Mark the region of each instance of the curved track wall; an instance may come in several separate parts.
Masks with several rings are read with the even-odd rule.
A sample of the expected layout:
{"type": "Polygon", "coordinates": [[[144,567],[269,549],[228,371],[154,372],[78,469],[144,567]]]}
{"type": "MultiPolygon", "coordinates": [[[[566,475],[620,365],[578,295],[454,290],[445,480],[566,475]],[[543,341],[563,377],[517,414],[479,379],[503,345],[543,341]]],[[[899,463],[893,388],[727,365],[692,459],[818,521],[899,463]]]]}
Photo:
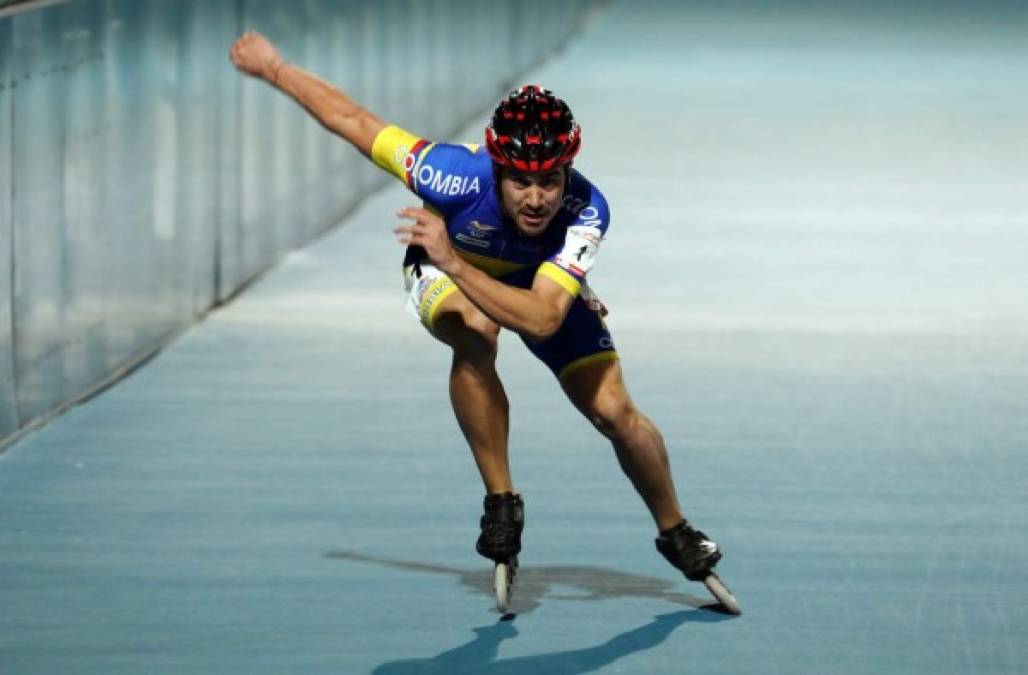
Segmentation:
{"type": "Polygon", "coordinates": [[[0,302],[0,448],[34,423],[106,384],[149,355],[217,303],[230,296],[279,257],[334,224],[384,178],[346,144],[325,132],[293,103],[261,83],[241,78],[226,60],[229,46],[242,29],[258,29],[277,43],[286,57],[335,83],[383,117],[427,135],[444,137],[494,101],[516,75],[564,41],[582,21],[588,0],[551,4],[538,0],[488,4],[470,0],[335,2],[328,0],[206,2],[202,0],[81,0],[8,6],[0,18],[0,302]]]}

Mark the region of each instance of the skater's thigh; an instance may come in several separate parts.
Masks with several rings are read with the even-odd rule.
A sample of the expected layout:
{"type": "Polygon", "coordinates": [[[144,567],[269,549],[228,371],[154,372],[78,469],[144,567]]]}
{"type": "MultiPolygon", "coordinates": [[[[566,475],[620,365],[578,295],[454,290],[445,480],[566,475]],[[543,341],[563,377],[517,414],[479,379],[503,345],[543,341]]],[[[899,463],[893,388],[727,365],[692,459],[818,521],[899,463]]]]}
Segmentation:
{"type": "Polygon", "coordinates": [[[560,380],[562,387],[572,404],[581,412],[591,418],[598,414],[608,414],[631,407],[631,400],[624,382],[619,359],[590,362],[568,374],[560,380]]]}
{"type": "Polygon", "coordinates": [[[592,310],[580,295],[574,299],[561,325],[554,334],[542,341],[532,341],[521,338],[529,350],[552,371],[562,385],[570,378],[575,380],[575,376],[580,370],[592,371],[597,365],[614,361],[618,359],[611,335],[600,314],[596,310],[592,310]]]}
{"type": "Polygon", "coordinates": [[[500,326],[488,318],[478,309],[458,290],[443,302],[429,331],[437,339],[453,348],[458,354],[470,356],[496,356],[500,326]]]}
{"type": "Polygon", "coordinates": [[[408,309],[419,318],[422,324],[430,334],[459,353],[469,355],[495,355],[500,326],[486,316],[466,298],[449,277],[431,265],[421,265],[422,275],[416,278],[412,268],[405,269],[405,277],[409,294],[408,309]]]}

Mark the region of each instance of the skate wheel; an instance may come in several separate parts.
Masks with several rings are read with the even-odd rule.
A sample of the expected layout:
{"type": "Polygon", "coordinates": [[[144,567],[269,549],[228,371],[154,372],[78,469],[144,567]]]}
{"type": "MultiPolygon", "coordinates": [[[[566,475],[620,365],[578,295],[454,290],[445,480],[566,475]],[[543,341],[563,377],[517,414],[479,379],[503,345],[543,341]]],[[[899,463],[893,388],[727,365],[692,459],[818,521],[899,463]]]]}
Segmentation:
{"type": "Polygon", "coordinates": [[[735,615],[741,615],[741,608],[738,602],[734,596],[715,573],[711,572],[703,582],[712,595],[716,598],[728,613],[735,615]]]}
{"type": "Polygon", "coordinates": [[[516,563],[496,563],[494,573],[494,586],[497,610],[501,613],[506,614],[509,607],[511,596],[511,591],[516,570],[516,563]]]}

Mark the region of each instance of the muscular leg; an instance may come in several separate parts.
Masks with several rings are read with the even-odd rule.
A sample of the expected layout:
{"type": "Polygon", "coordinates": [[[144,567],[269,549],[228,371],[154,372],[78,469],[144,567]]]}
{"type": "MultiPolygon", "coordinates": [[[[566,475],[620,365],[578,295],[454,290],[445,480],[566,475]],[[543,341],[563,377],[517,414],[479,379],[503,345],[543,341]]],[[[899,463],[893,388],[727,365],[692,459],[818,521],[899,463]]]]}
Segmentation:
{"type": "Polygon", "coordinates": [[[572,402],[612,444],[622,468],[649,509],[659,531],[675,526],[683,519],[673,485],[667,453],[662,437],[653,423],[634,406],[625,387],[618,361],[606,361],[587,365],[566,375],[561,381],[562,387],[572,402]]]}
{"type": "Polygon", "coordinates": [[[458,291],[444,300],[435,316],[432,332],[436,338],[453,348],[453,358],[449,382],[450,398],[458,423],[472,451],[487,493],[513,492],[508,460],[509,402],[495,368],[499,327],[480,312],[458,291]]]}

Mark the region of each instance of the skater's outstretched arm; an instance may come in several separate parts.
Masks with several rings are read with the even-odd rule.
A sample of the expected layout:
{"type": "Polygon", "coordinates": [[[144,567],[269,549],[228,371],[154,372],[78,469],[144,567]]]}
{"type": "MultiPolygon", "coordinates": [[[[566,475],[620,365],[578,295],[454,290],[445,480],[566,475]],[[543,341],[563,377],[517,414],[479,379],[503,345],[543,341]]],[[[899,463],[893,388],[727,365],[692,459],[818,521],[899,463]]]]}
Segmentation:
{"type": "Polygon", "coordinates": [[[376,137],[388,125],[378,117],[355,102],[339,89],[311,73],[285,60],[272,43],[259,33],[250,31],[238,38],[230,50],[229,58],[237,69],[247,75],[261,79],[291,97],[324,127],[352,144],[365,156],[370,157],[372,146],[376,137]]]}

